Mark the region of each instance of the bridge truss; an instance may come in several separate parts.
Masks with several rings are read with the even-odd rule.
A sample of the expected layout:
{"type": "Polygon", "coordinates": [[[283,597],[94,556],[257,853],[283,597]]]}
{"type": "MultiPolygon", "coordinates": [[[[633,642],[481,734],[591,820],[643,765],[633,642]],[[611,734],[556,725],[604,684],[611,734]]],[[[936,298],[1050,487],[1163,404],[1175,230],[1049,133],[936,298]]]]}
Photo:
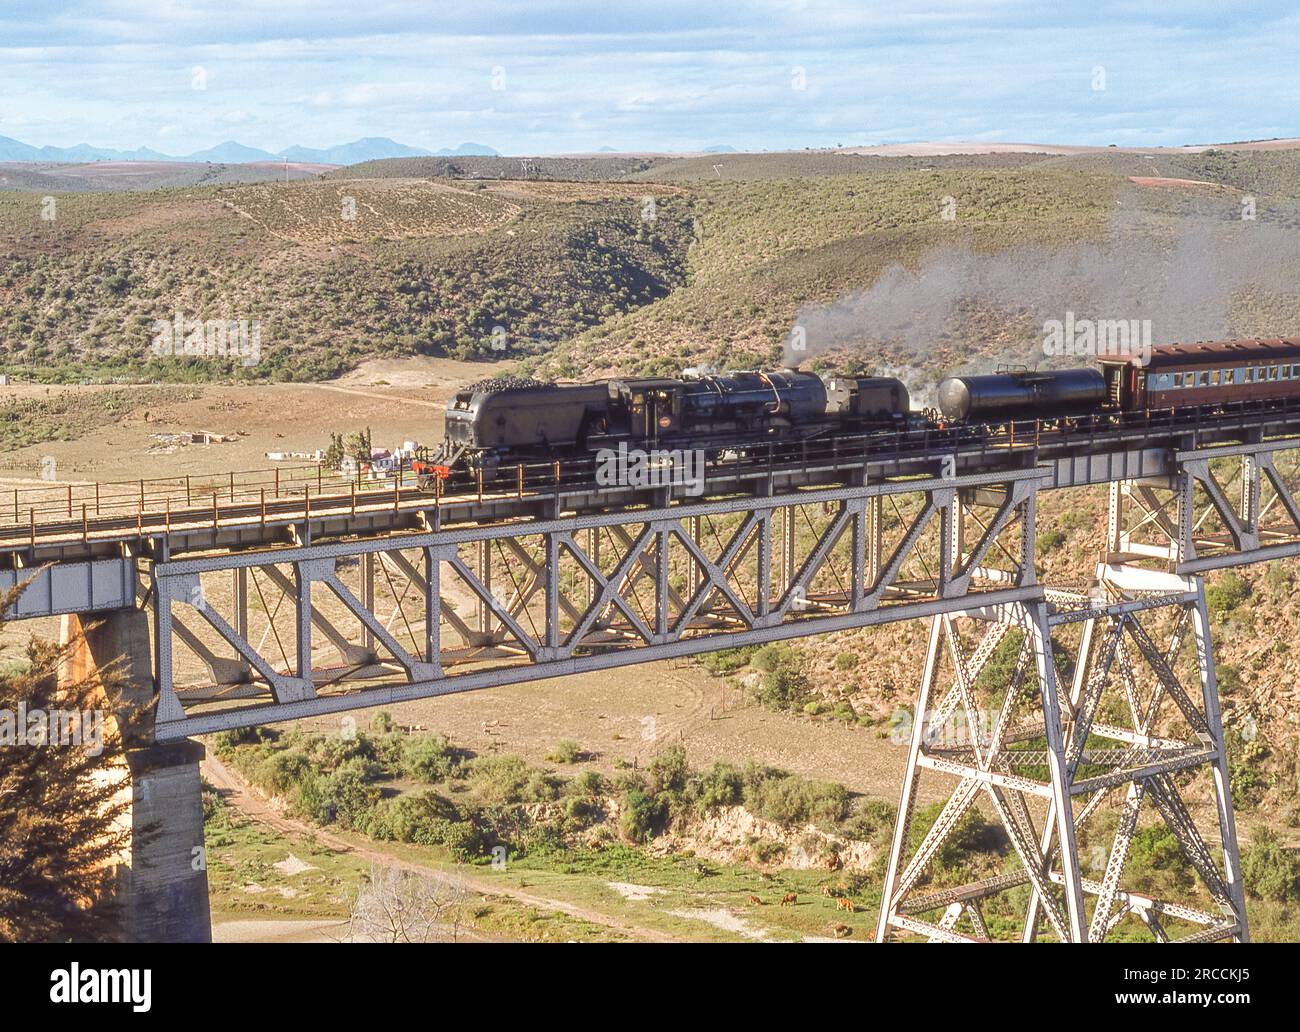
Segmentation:
{"type": "Polygon", "coordinates": [[[1246,939],[1247,932],[1202,573],[1300,554],[1300,414],[1263,412],[1198,429],[1151,424],[1049,441],[1034,427],[971,443],[951,434],[882,456],[838,445],[760,470],[731,464],[711,471],[706,498],[669,490],[597,492],[556,472],[547,487],[521,476],[513,491],[431,499],[407,492],[281,495],[188,508],[136,513],[41,527],[17,517],[0,588],[32,579],[10,618],[132,610],[149,614],[157,741],[909,619],[932,621],[877,937],[913,934],[937,941],[1034,940],[1107,941],[1143,925],[1157,940],[1246,939]],[[1038,582],[1037,503],[1041,492],[1108,484],[1110,509],[1092,589],[1063,591],[1038,582]],[[1131,847],[1156,815],[1199,876],[1184,900],[1161,899],[1124,880],[1131,847]],[[1011,850],[974,884],[950,885],[939,858],[978,810],[997,819],[1011,850]],[[956,782],[934,819],[917,808],[921,776],[956,782]]]}

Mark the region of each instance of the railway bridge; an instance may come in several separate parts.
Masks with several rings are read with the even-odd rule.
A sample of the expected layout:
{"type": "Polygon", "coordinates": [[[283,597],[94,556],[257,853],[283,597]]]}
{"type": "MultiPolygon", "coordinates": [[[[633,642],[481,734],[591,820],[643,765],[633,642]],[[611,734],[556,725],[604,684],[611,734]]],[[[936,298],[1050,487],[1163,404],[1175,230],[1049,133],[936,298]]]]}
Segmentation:
{"type": "Polygon", "coordinates": [[[127,890],[135,937],[202,940],[209,935],[195,735],[903,620],[930,621],[877,937],[916,934],[938,942],[1007,938],[1006,908],[1017,907],[1014,938],[1103,941],[1131,916],[1163,942],[1248,938],[1203,573],[1300,554],[1300,511],[1293,491],[1300,462],[1300,405],[1238,404],[1211,417],[1158,412],[1117,422],[1046,427],[1038,422],[841,436],[726,455],[707,464],[704,494],[689,494],[668,475],[651,486],[597,486],[590,461],[522,465],[421,493],[409,481],[349,482],[313,468],[114,484],[45,484],[0,497],[0,588],[24,587],[7,618],[61,617],[77,672],[114,668],[153,715],[128,754],[136,822],[160,821],[165,833],[138,843],[127,890]],[[1105,487],[1109,500],[1089,566],[1059,584],[1040,581],[1038,501],[1045,493],[1105,487]],[[1162,901],[1124,887],[1125,861],[1143,809],[1165,820],[1200,879],[1194,898],[1162,901]],[[943,844],[977,803],[997,815],[1020,866],[963,886],[936,888],[928,876],[943,844]],[[918,844],[910,832],[922,776],[946,783],[952,794],[918,844]]]}

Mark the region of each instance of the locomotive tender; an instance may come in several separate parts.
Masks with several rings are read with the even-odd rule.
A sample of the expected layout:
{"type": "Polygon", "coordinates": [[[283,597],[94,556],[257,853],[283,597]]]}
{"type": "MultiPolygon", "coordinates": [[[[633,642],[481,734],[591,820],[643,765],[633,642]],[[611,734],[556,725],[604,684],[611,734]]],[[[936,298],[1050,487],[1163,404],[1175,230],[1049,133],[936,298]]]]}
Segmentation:
{"type": "Polygon", "coordinates": [[[501,466],[592,455],[608,448],[693,449],[715,455],[845,433],[873,433],[958,425],[998,428],[1012,421],[1040,419],[1059,426],[1081,417],[1119,420],[1153,410],[1214,409],[1237,402],[1300,399],[1300,338],[1245,339],[1155,347],[1148,356],[1098,356],[1097,367],[955,376],[944,379],[937,388],[938,412],[912,412],[907,386],[892,377],[823,377],[794,369],[656,378],[617,379],[588,384],[556,385],[526,380],[488,380],[460,391],[448,402],[445,441],[433,460],[415,464],[422,488],[460,468],[491,475],[501,466]]]}

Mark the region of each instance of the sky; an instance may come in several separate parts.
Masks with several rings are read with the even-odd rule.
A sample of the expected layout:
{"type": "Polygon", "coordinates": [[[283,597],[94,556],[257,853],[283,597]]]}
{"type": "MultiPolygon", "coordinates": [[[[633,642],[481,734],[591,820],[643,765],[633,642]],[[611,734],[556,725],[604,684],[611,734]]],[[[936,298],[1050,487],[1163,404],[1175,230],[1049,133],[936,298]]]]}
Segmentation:
{"type": "Polygon", "coordinates": [[[170,154],[187,154],[230,139],[274,152],[295,144],[320,148],[370,135],[432,150],[473,140],[508,154],[572,153],[608,148],[626,151],[691,151],[724,144],[744,151],[942,140],[1148,146],[1197,144],[1300,135],[1300,14],[1292,4],[1181,0],[1177,6],[1104,1],[1062,4],[991,0],[892,2],[748,2],[477,0],[472,3],[414,3],[389,0],[101,0],[95,3],[0,0],[0,134],[39,146],[149,147],[170,154]]]}

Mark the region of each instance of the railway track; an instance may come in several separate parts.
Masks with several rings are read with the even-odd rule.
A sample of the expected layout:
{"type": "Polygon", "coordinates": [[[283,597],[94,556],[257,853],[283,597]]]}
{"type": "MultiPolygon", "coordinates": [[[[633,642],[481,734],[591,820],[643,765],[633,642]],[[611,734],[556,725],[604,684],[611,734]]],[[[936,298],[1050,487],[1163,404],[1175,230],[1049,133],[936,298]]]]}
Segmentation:
{"type": "MultiPolygon", "coordinates": [[[[173,507],[170,497],[150,500],[141,481],[123,485],[95,485],[94,502],[77,499],[70,484],[66,502],[45,499],[24,509],[18,494],[10,522],[0,524],[0,552],[35,555],[41,546],[135,542],[147,549],[155,539],[233,528],[256,528],[281,536],[286,526],[387,519],[389,529],[406,521],[421,530],[440,523],[441,513],[455,508],[457,521],[488,523],[501,519],[501,503],[580,498],[587,507],[600,507],[595,458],[581,457],[503,467],[492,476],[463,474],[424,492],[409,481],[378,487],[343,486],[318,474],[282,488],[277,475],[274,495],[241,493],[235,475],[206,502],[185,504],[173,507]],[[138,497],[133,510],[119,496],[128,488],[138,497]]],[[[1050,423],[1040,421],[832,435],[799,442],[763,441],[724,450],[705,465],[705,491],[734,493],[747,483],[758,493],[766,477],[799,473],[833,478],[868,468],[882,476],[924,475],[926,466],[949,456],[970,471],[1000,469],[1075,450],[1083,453],[1134,442],[1154,448],[1216,443],[1243,435],[1300,435],[1300,401],[1245,403],[1208,413],[1197,410],[1150,413],[1139,419],[1088,418],[1050,423]]],[[[36,489],[47,495],[58,485],[36,489]]]]}

